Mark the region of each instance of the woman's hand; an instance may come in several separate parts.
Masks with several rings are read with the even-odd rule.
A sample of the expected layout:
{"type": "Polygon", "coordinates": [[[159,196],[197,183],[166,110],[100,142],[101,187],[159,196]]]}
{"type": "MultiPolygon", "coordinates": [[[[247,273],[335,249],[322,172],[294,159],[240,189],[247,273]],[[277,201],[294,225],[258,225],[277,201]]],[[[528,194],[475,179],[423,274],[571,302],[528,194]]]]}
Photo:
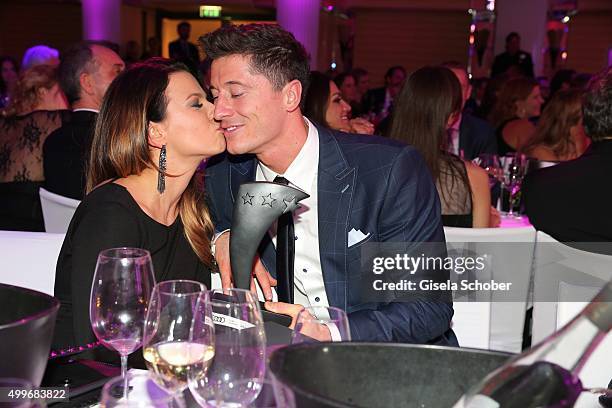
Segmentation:
{"type": "Polygon", "coordinates": [[[366,119],[360,118],[354,118],[349,121],[351,128],[351,133],[365,134],[370,135],[374,133],[374,125],[366,119]]]}

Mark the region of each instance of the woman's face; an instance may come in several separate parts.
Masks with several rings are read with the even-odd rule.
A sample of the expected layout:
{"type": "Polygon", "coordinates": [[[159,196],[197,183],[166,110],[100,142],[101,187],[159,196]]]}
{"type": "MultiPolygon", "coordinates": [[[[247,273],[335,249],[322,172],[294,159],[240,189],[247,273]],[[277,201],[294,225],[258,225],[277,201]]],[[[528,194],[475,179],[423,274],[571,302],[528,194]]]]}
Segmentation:
{"type": "Polygon", "coordinates": [[[517,115],[522,118],[538,117],[541,113],[541,106],[544,101],[541,95],[540,87],[536,85],[526,99],[517,102],[517,115]]]}
{"type": "Polygon", "coordinates": [[[15,83],[18,79],[17,71],[15,66],[14,66],[12,61],[8,60],[5,60],[0,67],[1,71],[1,77],[5,84],[10,84],[15,83]]]}
{"type": "Polygon", "coordinates": [[[160,123],[166,136],[167,153],[169,167],[168,172],[172,171],[171,163],[175,164],[175,169],[183,163],[191,163],[191,157],[197,163],[203,159],[225,151],[225,140],[219,125],[213,118],[214,106],[207,101],[206,94],[193,76],[185,72],[177,72],[170,75],[169,82],[166,92],[168,103],[166,111],[166,118],[160,123]]]}
{"type": "Polygon", "coordinates": [[[333,81],[330,81],[330,94],[328,98],[327,108],[325,117],[326,121],[330,128],[337,130],[347,131],[350,129],[350,125],[349,121],[351,109],[350,105],[344,101],[338,88],[333,81]]]}

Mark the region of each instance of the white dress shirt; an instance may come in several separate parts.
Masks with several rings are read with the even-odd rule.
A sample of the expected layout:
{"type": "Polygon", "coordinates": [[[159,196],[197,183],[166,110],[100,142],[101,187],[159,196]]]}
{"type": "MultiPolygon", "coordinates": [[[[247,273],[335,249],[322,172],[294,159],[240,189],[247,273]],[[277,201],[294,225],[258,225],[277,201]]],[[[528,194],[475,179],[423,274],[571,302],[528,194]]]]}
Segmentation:
{"type": "MultiPolygon", "coordinates": [[[[318,232],[317,178],[319,159],[319,139],[317,129],[308,119],[304,118],[308,128],[308,135],[305,143],[296,157],[284,174],[279,175],[259,161],[256,174],[256,181],[273,181],[277,175],[283,177],[288,181],[290,186],[295,187],[307,193],[311,196],[301,201],[300,207],[293,212],[295,239],[294,286],[294,302],[305,307],[312,306],[329,306],[324,283],[320,259],[318,232]]],[[[275,246],[277,225],[276,221],[269,232],[275,246]]],[[[329,318],[329,316],[315,316],[319,318],[329,318]]]]}

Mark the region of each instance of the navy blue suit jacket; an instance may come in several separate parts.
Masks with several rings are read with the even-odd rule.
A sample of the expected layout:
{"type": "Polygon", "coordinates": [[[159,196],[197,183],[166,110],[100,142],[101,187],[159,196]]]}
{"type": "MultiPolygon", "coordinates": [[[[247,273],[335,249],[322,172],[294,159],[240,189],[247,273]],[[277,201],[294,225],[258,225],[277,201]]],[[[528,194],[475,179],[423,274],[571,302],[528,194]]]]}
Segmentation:
{"type": "Polygon", "coordinates": [[[463,158],[470,161],[484,153],[497,154],[497,141],[494,128],[487,122],[483,120],[466,113],[463,113],[459,130],[459,149],[463,151],[463,158]]]}
{"type": "MultiPolygon", "coordinates": [[[[353,228],[369,235],[366,242],[445,242],[441,218],[439,198],[425,163],[416,149],[385,138],[374,136],[360,136],[336,132],[317,126],[319,135],[318,207],[319,251],[326,292],[330,305],[347,310],[353,341],[386,341],[456,345],[457,341],[450,327],[453,312],[452,301],[437,301],[421,300],[383,303],[367,302],[361,299],[360,248],[363,242],[348,247],[348,233],[353,228]]],[[[217,230],[230,228],[233,204],[239,187],[243,182],[255,180],[257,161],[252,155],[233,156],[224,154],[208,160],[206,184],[210,210],[217,230]]],[[[275,251],[270,238],[266,235],[260,246],[260,257],[268,270],[275,277],[275,251]]]]}

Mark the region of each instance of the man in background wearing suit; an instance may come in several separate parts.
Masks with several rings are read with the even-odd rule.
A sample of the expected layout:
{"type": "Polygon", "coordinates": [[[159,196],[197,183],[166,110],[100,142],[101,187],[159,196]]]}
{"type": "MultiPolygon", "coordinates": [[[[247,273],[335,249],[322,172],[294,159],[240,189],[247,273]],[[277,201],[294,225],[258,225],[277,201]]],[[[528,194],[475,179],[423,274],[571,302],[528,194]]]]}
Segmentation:
{"type": "MultiPolygon", "coordinates": [[[[449,129],[449,141],[448,146],[450,152],[461,157],[465,160],[471,161],[482,154],[497,154],[497,143],[494,129],[490,124],[483,120],[475,117],[469,113],[463,112],[456,121],[449,129]]],[[[472,89],[465,67],[461,63],[455,62],[446,62],[441,65],[452,71],[460,82],[462,90],[463,102],[462,109],[470,97],[472,89]]]]}
{"type": "Polygon", "coordinates": [[[180,38],[169,43],[169,54],[170,58],[182,62],[196,75],[200,60],[197,47],[192,43],[188,41],[190,36],[191,26],[188,22],[184,21],[177,25],[177,32],[180,38]]]}
{"type": "Polygon", "coordinates": [[[125,67],[124,63],[114,51],[96,42],[83,42],[72,46],[62,54],[59,70],[60,84],[73,110],[63,121],[62,126],[50,134],[43,145],[43,163],[46,189],[57,194],[79,200],[84,197],[85,170],[89,155],[97,114],[100,108],[104,94],[112,81],[125,67]]]}
{"type": "MultiPolygon", "coordinates": [[[[526,178],[522,191],[524,195],[526,213],[535,228],[545,232],[557,240],[579,246],[578,242],[612,242],[612,218],[609,214],[612,200],[612,190],[609,186],[612,178],[612,67],[608,67],[605,71],[592,79],[583,100],[583,124],[587,135],[592,139],[592,143],[584,154],[577,159],[564,162],[532,173],[526,178]]],[[[582,247],[588,251],[592,248],[582,247]]]]}
{"type": "Polygon", "coordinates": [[[404,83],[406,76],[406,72],[403,66],[393,66],[388,69],[384,77],[385,83],[384,87],[372,89],[367,92],[363,99],[363,107],[365,113],[369,113],[372,117],[370,118],[373,123],[377,125],[390,115],[393,110],[393,105],[394,99],[399,93],[404,83]]]}
{"type": "MultiPolygon", "coordinates": [[[[215,119],[219,121],[227,142],[228,153],[210,159],[207,166],[206,185],[211,214],[218,232],[230,227],[234,200],[244,199],[236,196],[239,185],[249,181],[272,181],[281,176],[291,185],[305,191],[311,196],[301,202],[302,210],[293,215],[295,246],[294,304],[266,301],[267,310],[292,316],[292,325],[303,306],[335,306],[347,311],[353,341],[387,341],[457,345],[456,338],[450,327],[453,310],[450,298],[432,300],[422,299],[406,302],[374,302],[362,297],[360,264],[362,246],[368,242],[444,242],[439,199],[431,177],[421,156],[414,148],[380,137],[343,134],[315,125],[302,115],[300,107],[305,95],[310,70],[306,51],[293,35],[276,25],[225,26],[200,38],[205,52],[212,60],[211,91],[215,106],[215,119]]],[[[255,273],[267,299],[271,299],[270,283],[274,283],[276,265],[273,232],[262,241],[255,273]]],[[[229,233],[224,233],[217,239],[215,256],[221,270],[224,287],[230,286],[231,274],[229,266],[229,233]]],[[[327,329],[319,333],[318,339],[329,340],[333,334],[327,329]]]]}

